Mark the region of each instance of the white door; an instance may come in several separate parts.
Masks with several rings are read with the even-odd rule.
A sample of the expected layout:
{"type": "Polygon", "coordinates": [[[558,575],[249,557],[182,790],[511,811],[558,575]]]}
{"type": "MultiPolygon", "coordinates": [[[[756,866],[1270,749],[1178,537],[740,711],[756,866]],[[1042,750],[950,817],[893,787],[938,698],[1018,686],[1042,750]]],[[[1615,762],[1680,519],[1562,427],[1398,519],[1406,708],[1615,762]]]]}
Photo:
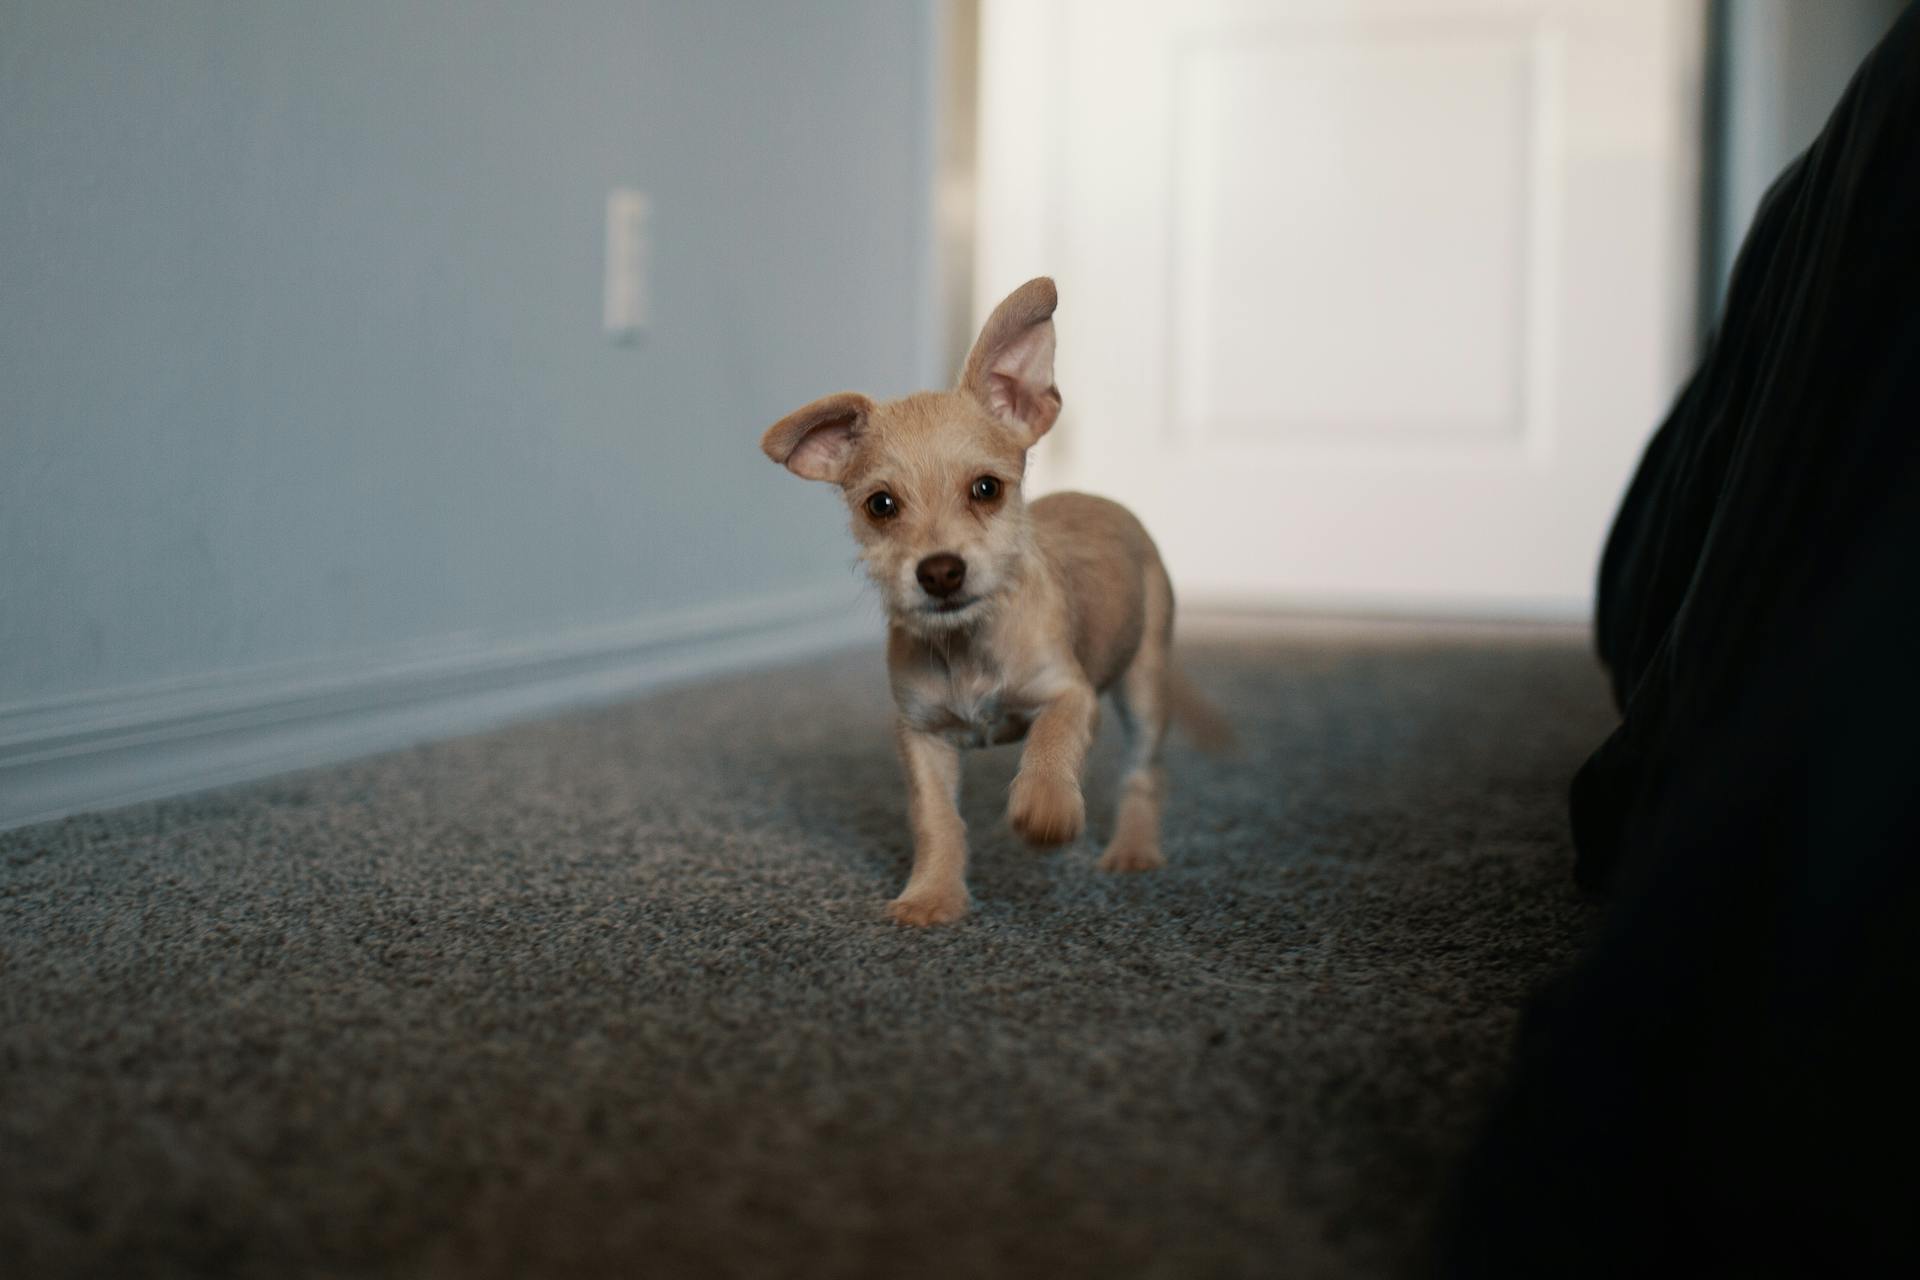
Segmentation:
{"type": "Polygon", "coordinates": [[[1053,274],[1060,284],[1058,375],[1066,413],[1034,458],[1036,487],[1089,489],[1129,503],[1158,538],[1185,600],[1473,614],[1585,616],[1605,527],[1640,451],[1684,375],[1692,347],[1703,11],[1692,0],[989,0],[982,7],[978,314],[1027,276],[1053,274]]]}

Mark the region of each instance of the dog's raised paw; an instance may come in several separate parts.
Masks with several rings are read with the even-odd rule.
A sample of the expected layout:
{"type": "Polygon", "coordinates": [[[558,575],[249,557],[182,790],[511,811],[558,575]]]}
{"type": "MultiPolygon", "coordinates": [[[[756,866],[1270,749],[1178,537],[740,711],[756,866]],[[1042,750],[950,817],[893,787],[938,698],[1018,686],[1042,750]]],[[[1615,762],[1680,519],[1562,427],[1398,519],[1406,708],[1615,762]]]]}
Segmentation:
{"type": "Polygon", "coordinates": [[[1164,855],[1156,845],[1142,841],[1126,841],[1116,840],[1108,846],[1096,864],[1099,870],[1111,873],[1135,873],[1157,870],[1165,865],[1164,855]]]}
{"type": "Polygon", "coordinates": [[[888,905],[888,915],[898,924],[916,927],[923,927],[953,922],[964,916],[969,908],[969,899],[964,889],[954,890],[914,891],[903,893],[888,905]]]}
{"type": "Polygon", "coordinates": [[[1083,830],[1085,818],[1084,802],[1080,788],[1070,779],[1023,770],[1014,781],[1009,799],[1008,818],[1014,831],[1032,844],[1044,847],[1058,846],[1075,840],[1083,830]]]}

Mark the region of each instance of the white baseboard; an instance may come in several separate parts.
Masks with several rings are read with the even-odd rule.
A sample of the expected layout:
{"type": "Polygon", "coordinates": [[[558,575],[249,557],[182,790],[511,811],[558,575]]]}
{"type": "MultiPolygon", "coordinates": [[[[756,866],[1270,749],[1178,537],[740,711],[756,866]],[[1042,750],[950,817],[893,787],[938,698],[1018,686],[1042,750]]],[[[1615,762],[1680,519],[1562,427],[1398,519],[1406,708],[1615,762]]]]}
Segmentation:
{"type": "Polygon", "coordinates": [[[1550,625],[1584,627],[1591,625],[1594,604],[1591,593],[1579,596],[1394,596],[1289,594],[1233,594],[1191,589],[1177,592],[1182,615],[1327,618],[1366,621],[1480,625],[1550,625]]]}
{"type": "Polygon", "coordinates": [[[1535,611],[1475,612],[1466,610],[1411,612],[1386,608],[1278,606],[1256,607],[1238,601],[1223,605],[1203,599],[1195,604],[1182,599],[1177,615],[1176,634],[1183,640],[1246,640],[1277,639],[1376,644],[1401,642],[1420,645],[1453,642],[1474,644],[1552,642],[1591,645],[1591,621],[1576,612],[1535,611]]]}
{"type": "Polygon", "coordinates": [[[579,628],[550,636],[510,638],[464,635],[326,662],[257,669],[0,708],[0,831],[93,810],[192,792],[490,728],[572,707],[609,702],[659,685],[812,656],[880,634],[876,615],[837,593],[809,592],[671,612],[629,623],[579,628]]]}

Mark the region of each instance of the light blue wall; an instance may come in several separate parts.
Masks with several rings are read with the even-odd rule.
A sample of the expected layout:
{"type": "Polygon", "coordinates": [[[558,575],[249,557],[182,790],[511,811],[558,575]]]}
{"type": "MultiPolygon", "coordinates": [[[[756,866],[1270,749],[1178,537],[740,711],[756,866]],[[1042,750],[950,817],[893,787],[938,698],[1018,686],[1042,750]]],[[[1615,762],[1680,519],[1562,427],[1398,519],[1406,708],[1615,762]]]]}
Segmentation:
{"type": "Polygon", "coordinates": [[[524,5],[476,0],[0,1],[0,706],[278,662],[329,658],[456,634],[523,635],[808,587],[857,598],[838,504],[761,459],[756,437],[771,419],[811,396],[849,386],[897,394],[929,377],[932,0],[695,0],[524,5]],[[639,186],[654,201],[653,331],[639,347],[615,346],[599,332],[604,200],[614,185],[639,186]]]}

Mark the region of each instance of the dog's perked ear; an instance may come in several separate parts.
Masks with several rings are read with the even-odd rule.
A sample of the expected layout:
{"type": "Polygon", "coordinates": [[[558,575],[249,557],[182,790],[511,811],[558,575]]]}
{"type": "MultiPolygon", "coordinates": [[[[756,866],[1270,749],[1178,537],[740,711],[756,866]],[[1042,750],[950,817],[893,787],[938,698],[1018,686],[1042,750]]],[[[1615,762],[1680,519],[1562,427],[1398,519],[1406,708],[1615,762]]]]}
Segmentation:
{"type": "Polygon", "coordinates": [[[1030,447],[1054,424],[1063,403],[1054,381],[1055,332],[1052,317],[1058,302],[1054,281],[1040,276],[1022,285],[1001,302],[986,322],[961,375],[960,386],[980,399],[994,414],[1020,435],[1023,445],[1030,447]]]}
{"type": "Polygon", "coordinates": [[[874,407],[870,399],[857,393],[845,392],[818,399],[781,419],[764,433],[760,446],[768,456],[800,477],[839,484],[859,433],[863,430],[874,407]]]}

